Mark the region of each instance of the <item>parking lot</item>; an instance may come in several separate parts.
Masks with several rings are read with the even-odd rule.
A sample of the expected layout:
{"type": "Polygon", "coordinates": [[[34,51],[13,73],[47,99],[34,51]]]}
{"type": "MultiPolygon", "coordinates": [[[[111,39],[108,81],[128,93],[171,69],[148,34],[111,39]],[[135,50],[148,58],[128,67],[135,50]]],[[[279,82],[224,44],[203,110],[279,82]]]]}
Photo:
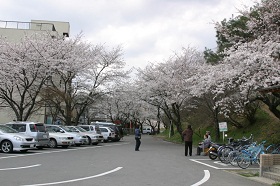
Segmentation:
{"type": "Polygon", "coordinates": [[[48,148],[40,150],[31,150],[25,153],[14,153],[8,154],[0,153],[0,179],[1,185],[8,186],[16,186],[27,185],[31,186],[40,185],[66,185],[101,186],[105,185],[126,186],[137,185],[135,186],[150,185],[179,185],[214,185],[250,185],[259,186],[264,184],[231,174],[223,170],[225,166],[209,160],[204,156],[199,156],[185,157],[182,144],[174,144],[166,142],[148,135],[143,135],[140,151],[134,151],[135,140],[133,136],[126,136],[122,141],[105,143],[95,146],[86,145],[78,147],[69,147],[68,149],[58,148],[54,149],[48,148]]]}

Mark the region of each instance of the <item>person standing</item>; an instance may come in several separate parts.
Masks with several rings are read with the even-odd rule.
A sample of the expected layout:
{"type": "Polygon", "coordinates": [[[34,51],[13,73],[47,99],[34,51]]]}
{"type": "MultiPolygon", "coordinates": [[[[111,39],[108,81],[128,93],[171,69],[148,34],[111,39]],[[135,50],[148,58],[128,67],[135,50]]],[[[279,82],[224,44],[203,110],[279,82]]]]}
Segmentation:
{"type": "Polygon", "coordinates": [[[139,151],[139,148],[141,144],[140,138],[141,140],[141,133],[139,127],[139,125],[136,125],[135,130],[135,138],[136,142],[135,151],[139,151]]]}
{"type": "Polygon", "coordinates": [[[185,156],[187,156],[188,155],[188,151],[190,156],[192,156],[192,149],[193,139],[192,141],[193,131],[191,125],[188,125],[187,129],[184,130],[182,134],[184,138],[185,144],[185,156]]]}

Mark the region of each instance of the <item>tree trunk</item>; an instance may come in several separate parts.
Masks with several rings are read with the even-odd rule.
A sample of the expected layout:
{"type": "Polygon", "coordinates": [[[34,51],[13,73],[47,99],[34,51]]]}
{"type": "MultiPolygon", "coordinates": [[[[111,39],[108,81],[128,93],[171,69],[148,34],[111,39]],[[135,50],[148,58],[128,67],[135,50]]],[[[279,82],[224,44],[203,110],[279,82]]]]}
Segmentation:
{"type": "Polygon", "coordinates": [[[260,100],[268,106],[270,111],[278,118],[280,119],[280,112],[277,108],[280,104],[280,100],[279,98],[274,96],[275,95],[264,95],[261,97],[256,98],[256,100],[260,100]]]}

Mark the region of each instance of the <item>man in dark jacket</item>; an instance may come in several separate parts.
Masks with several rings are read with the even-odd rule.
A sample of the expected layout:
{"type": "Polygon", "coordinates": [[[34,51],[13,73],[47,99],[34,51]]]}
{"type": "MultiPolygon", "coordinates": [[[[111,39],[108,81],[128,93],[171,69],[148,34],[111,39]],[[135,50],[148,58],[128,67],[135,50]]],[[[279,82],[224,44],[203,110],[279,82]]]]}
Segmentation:
{"type": "Polygon", "coordinates": [[[185,156],[187,156],[188,154],[188,150],[189,152],[190,157],[191,155],[192,157],[192,145],[193,141],[192,143],[193,139],[192,141],[193,131],[191,125],[188,125],[187,129],[183,131],[182,135],[183,135],[185,143],[185,156]]]}
{"type": "Polygon", "coordinates": [[[139,151],[139,148],[141,144],[140,138],[141,140],[141,133],[139,127],[139,125],[136,125],[135,130],[135,138],[136,142],[135,151],[139,151]]]}

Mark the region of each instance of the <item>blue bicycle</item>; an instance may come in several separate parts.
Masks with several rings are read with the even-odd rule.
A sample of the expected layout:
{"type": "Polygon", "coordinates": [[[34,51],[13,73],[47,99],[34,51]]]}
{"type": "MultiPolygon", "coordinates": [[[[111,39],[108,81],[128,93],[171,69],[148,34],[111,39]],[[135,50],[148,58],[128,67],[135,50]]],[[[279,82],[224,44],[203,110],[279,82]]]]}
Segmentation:
{"type": "Polygon", "coordinates": [[[259,145],[253,146],[245,150],[241,150],[241,152],[236,159],[236,161],[239,167],[243,169],[245,169],[247,168],[254,163],[260,163],[260,154],[265,154],[265,150],[264,145],[266,141],[262,141],[259,145]]]}

